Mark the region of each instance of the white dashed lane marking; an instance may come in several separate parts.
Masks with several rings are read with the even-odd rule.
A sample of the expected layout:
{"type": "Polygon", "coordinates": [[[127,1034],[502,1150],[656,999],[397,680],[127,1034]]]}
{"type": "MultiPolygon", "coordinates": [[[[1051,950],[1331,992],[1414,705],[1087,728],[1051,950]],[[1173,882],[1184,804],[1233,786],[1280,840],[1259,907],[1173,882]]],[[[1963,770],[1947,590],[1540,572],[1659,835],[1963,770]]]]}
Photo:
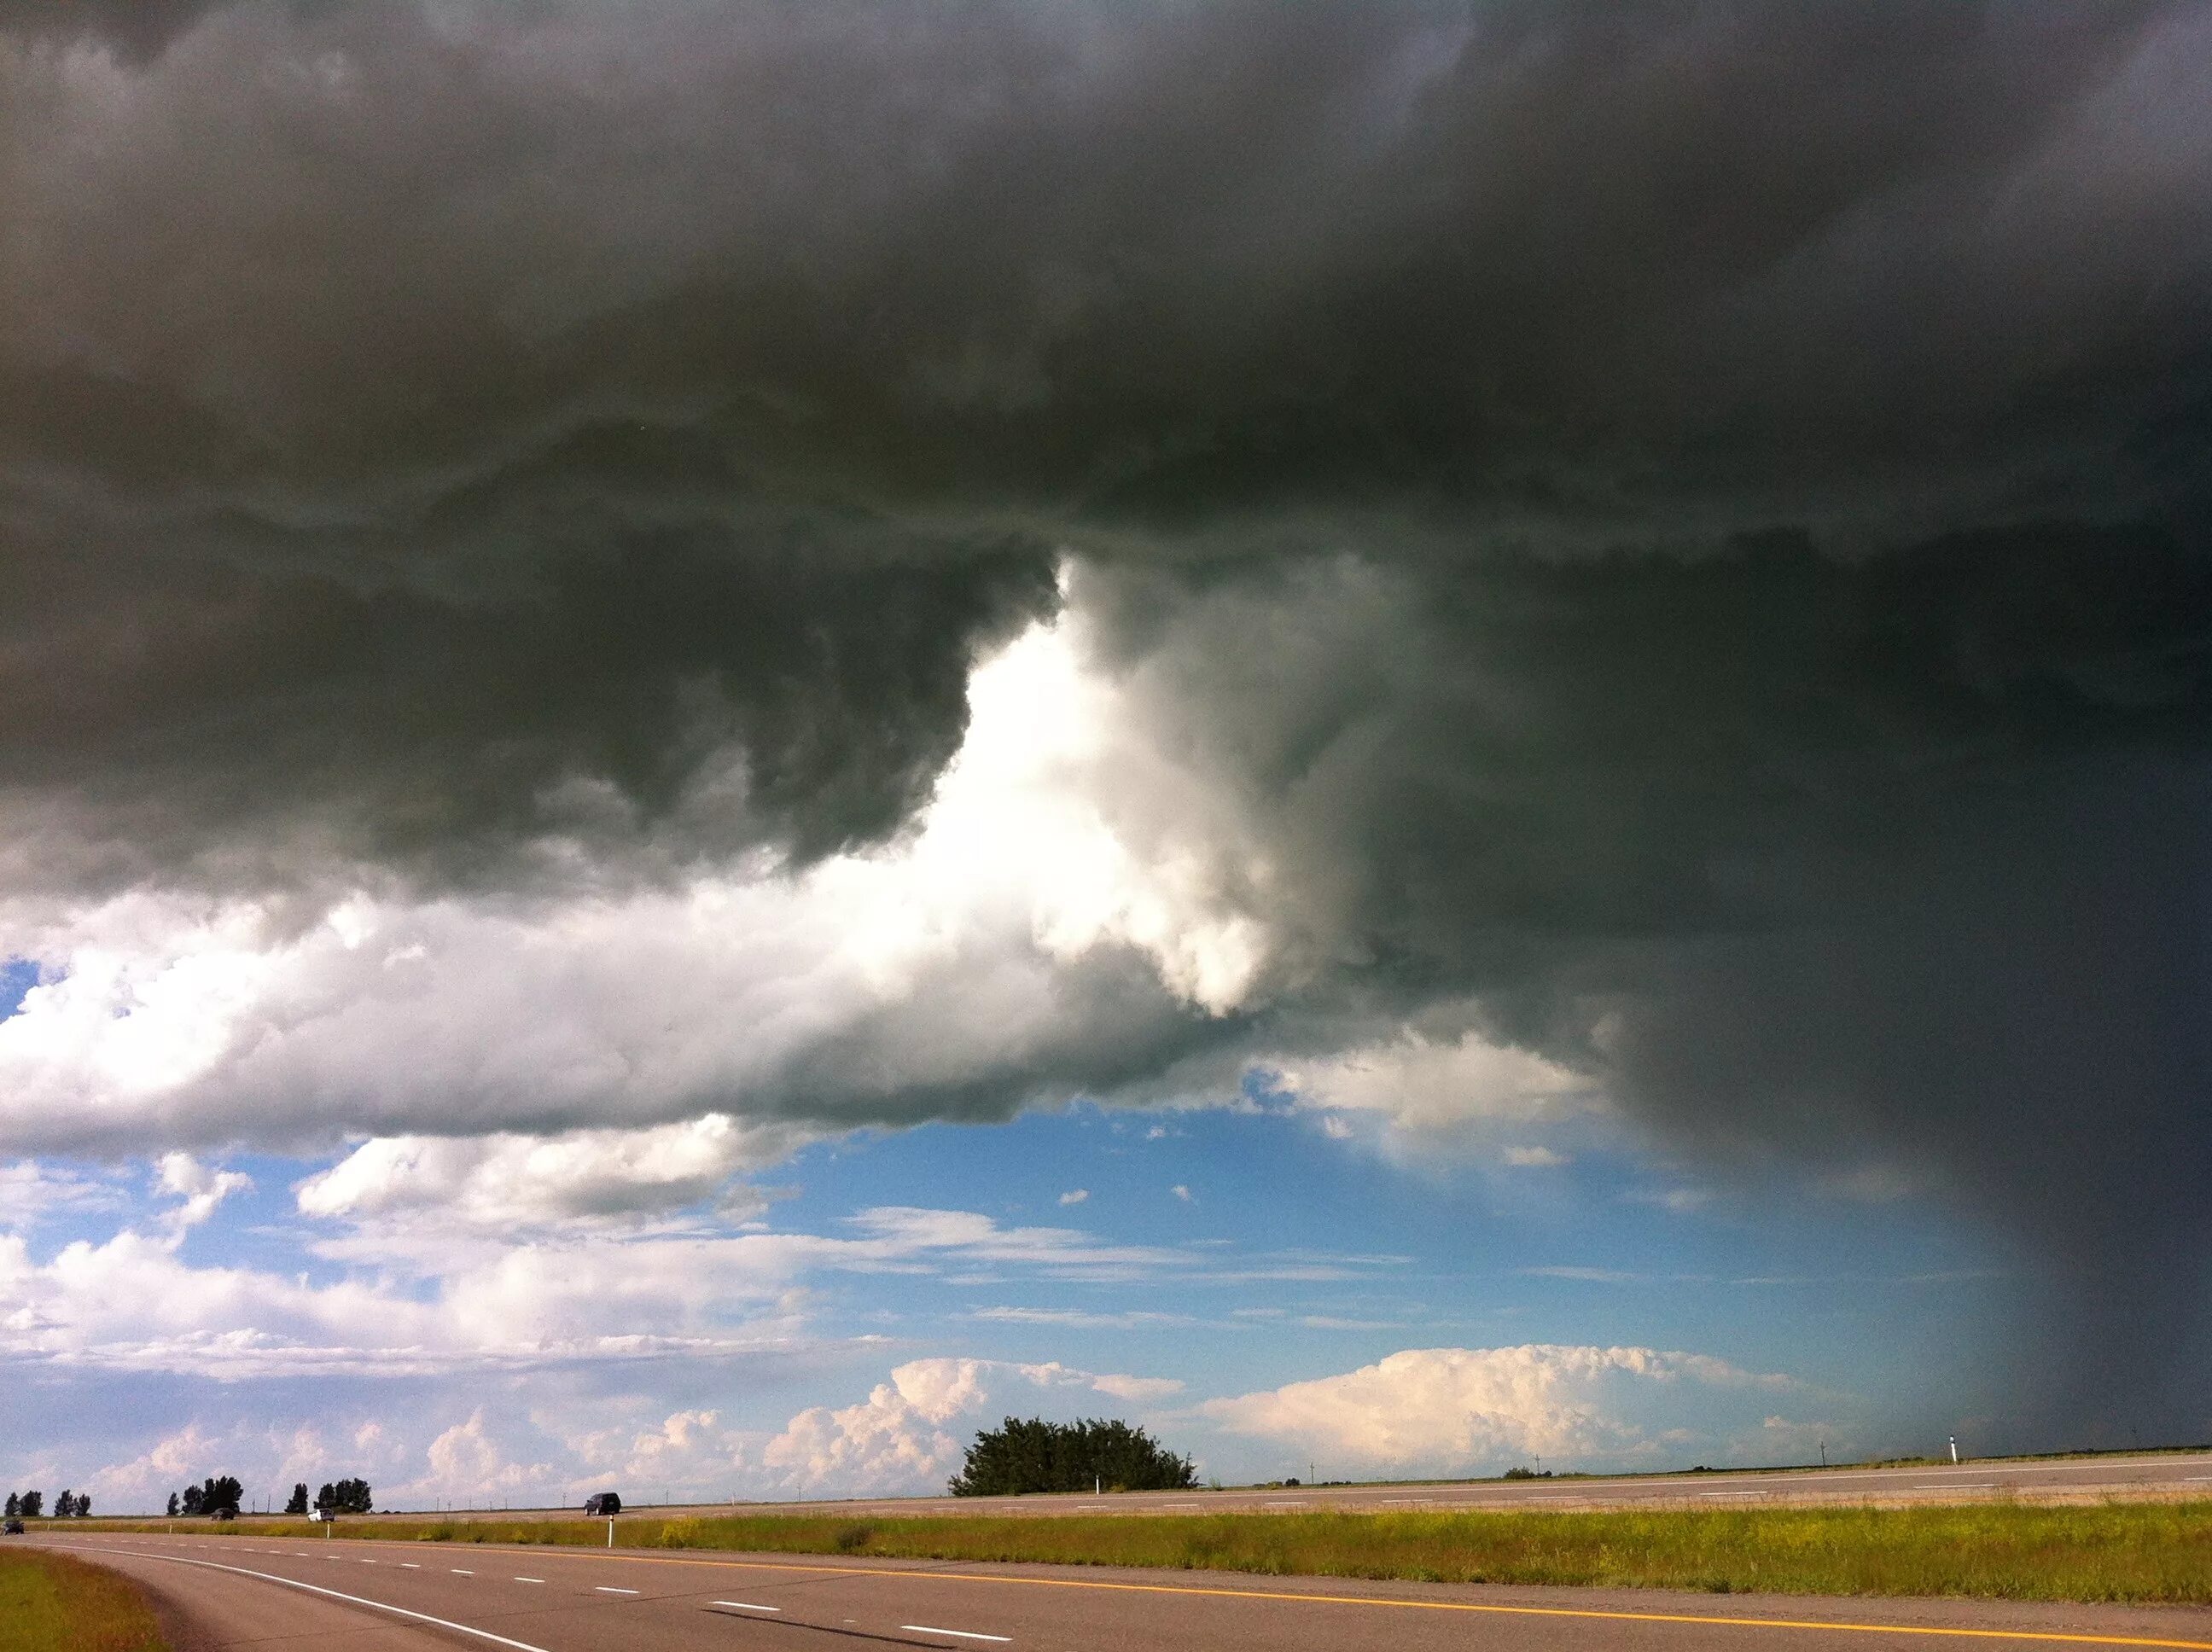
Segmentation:
{"type": "Polygon", "coordinates": [[[637,1595],[640,1592],[636,1589],[609,1586],[595,1586],[595,1592],[600,1592],[627,1595],[637,1595]]]}
{"type": "Polygon", "coordinates": [[[950,1637],[965,1640],[1010,1643],[1012,1637],[1003,1636],[915,1625],[901,1625],[901,1629],[911,1631],[950,1637]]]}
{"type": "Polygon", "coordinates": [[[714,1606],[761,1613],[780,1613],[781,1608],[763,1605],[724,1600],[715,1600],[709,1603],[714,1606]]]}

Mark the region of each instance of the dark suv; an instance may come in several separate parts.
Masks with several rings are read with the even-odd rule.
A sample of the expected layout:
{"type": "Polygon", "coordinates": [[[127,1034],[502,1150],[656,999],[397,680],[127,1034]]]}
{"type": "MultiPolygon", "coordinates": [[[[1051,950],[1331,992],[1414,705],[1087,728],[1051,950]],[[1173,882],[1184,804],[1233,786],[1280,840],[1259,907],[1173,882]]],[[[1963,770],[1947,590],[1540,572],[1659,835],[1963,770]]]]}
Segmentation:
{"type": "Polygon", "coordinates": [[[613,1516],[621,1513],[622,1501],[617,1493],[608,1491],[592,1495],[586,1501],[583,1509],[587,1516],[613,1516]]]}
{"type": "Polygon", "coordinates": [[[19,1518],[9,1516],[5,1520],[4,1531],[6,1534],[22,1534],[25,1531],[24,1522],[19,1518]]]}

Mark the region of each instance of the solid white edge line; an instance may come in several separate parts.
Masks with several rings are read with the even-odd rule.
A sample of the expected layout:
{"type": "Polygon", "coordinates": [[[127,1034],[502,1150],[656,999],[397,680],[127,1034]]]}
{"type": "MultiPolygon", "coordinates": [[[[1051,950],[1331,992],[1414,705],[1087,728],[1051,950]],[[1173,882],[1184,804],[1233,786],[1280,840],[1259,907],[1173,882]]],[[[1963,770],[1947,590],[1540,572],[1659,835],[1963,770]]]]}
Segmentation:
{"type": "Polygon", "coordinates": [[[775,1613],[780,1613],[781,1609],[769,1606],[725,1600],[713,1600],[709,1604],[718,1606],[775,1613]]]}
{"type": "Polygon", "coordinates": [[[1011,1643],[1012,1637],[959,1631],[933,1626],[912,1625],[900,1625],[900,1628],[906,1631],[947,1636],[964,1639],[1006,1643],[1011,1643]]]}
{"type": "Polygon", "coordinates": [[[480,1629],[390,1604],[355,1596],[276,1575],[171,1554],[100,1548],[94,1552],[160,1559],[253,1577],[431,1625],[524,1652],[547,1652],[547,1649],[480,1629]]]}

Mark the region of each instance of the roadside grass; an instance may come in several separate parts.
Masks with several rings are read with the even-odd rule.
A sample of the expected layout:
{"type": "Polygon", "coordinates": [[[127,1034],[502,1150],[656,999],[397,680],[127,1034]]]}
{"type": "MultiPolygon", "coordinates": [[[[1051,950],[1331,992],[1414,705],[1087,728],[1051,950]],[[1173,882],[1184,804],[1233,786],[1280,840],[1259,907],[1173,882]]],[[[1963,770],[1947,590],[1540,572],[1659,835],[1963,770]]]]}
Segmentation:
{"type": "MultiPolygon", "coordinates": [[[[1025,1562],[1401,1580],[1826,1594],[1948,1596],[2145,1604],[2212,1604],[2212,1499],[2181,1503],[2046,1506],[2001,1503],[1901,1509],[1872,1507],[1534,1512],[1135,1515],[1012,1520],[994,1516],[883,1517],[760,1515],[619,1519],[620,1546],[972,1562],[1025,1562]]],[[[604,1521],[382,1518],[340,1527],[338,1540],[599,1546],[607,1539],[604,1521]]],[[[305,1521],[245,1521],[224,1531],[300,1536],[314,1529],[305,1521]]]]}
{"type": "Polygon", "coordinates": [[[167,1644],[142,1594],[130,1581],[117,1573],[64,1555],[27,1549],[0,1553],[0,1652],[167,1652],[167,1644]]]}

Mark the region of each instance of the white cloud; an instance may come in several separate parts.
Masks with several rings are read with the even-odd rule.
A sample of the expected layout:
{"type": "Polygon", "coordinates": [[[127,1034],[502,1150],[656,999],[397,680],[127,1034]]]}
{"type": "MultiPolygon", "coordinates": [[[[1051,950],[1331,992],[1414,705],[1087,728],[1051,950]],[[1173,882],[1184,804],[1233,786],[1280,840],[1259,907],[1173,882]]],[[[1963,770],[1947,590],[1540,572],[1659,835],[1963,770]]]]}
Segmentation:
{"type": "MultiPolygon", "coordinates": [[[[1490,1042],[1472,1030],[1442,1042],[1409,1029],[1397,1039],[1318,1060],[1270,1064],[1265,1071],[1300,1108],[1325,1114],[1376,1116],[1397,1130],[1419,1135],[1462,1134],[1473,1125],[1553,1122],[1599,1106],[1589,1079],[1528,1051],[1490,1042]]],[[[1340,1117],[1324,1117],[1323,1129],[1340,1139],[1352,1132],[1340,1117]]]]}
{"type": "Polygon", "coordinates": [[[1561,1166],[1568,1162],[1567,1157],[1547,1146],[1510,1146],[1504,1151],[1503,1158],[1507,1165],[1516,1168],[1549,1168],[1561,1166]]]}
{"type": "Polygon", "coordinates": [[[962,1462],[965,1444],[980,1423],[1002,1406],[1067,1410],[1048,1403],[1049,1395],[1102,1394],[1134,1403],[1165,1397],[1182,1387],[1174,1380],[1089,1373],[1052,1363],[1026,1365],[975,1358],[951,1357],[917,1360],[898,1367],[861,1402],[839,1409],[816,1407],[800,1413],[759,1450],[758,1461],[775,1485],[791,1491],[869,1495],[939,1491],[962,1462]]]}
{"type": "Polygon", "coordinates": [[[725,1192],[733,1175],[776,1163],[808,1138],[789,1127],[747,1127],[718,1113],[690,1121],[635,1130],[583,1130],[541,1139],[514,1134],[459,1139],[410,1136],[374,1139],[360,1145],[338,1164],[302,1182],[296,1191],[298,1208],[310,1216],[368,1218],[406,1212],[410,1223],[450,1224],[499,1231],[583,1220],[634,1220],[659,1215],[722,1195],[723,1216],[755,1213],[765,1202],[750,1189],[725,1192]]]}
{"type": "Polygon", "coordinates": [[[1530,1345],[1491,1349],[1445,1348],[1404,1351],[1352,1372],[1205,1403],[1198,1412],[1231,1434],[1262,1438],[1325,1456],[1341,1469],[1458,1472],[1539,1456],[1563,1467],[1633,1463],[1663,1449],[1658,1436],[1686,1418],[1704,1418],[1745,1394],[1763,1394],[1791,1386],[1786,1378],[1747,1374],[1708,1357],[1641,1348],[1530,1345]]]}
{"type": "Polygon", "coordinates": [[[240,1172],[216,1169],[202,1164],[185,1152],[169,1152],[159,1160],[157,1185],[160,1192],[182,1197],[184,1203],[162,1214],[173,1238],[180,1238],[185,1231],[206,1221],[225,1199],[236,1193],[251,1190],[254,1184],[250,1176],[240,1172]]]}
{"type": "Polygon", "coordinates": [[[1051,1325],[1085,1328],[1141,1329],[1152,1327],[1195,1326],[1205,1322],[1190,1315],[1149,1310],[1112,1312],[1001,1306],[976,1310],[968,1317],[986,1321],[1033,1325],[1051,1325]]]}
{"type": "Polygon", "coordinates": [[[1105,1375],[1094,1378],[1092,1387],[1100,1393],[1133,1403],[1144,1403],[1164,1400],[1182,1390],[1185,1385],[1181,1380],[1170,1378],[1148,1378],[1131,1376],[1105,1375]]]}
{"type": "Polygon", "coordinates": [[[1085,1202],[1091,1196],[1087,1189],[1079,1188],[1062,1193],[1059,1197],[1058,1203],[1063,1206],[1069,1206],[1085,1202]]]}
{"type": "Polygon", "coordinates": [[[1187,1185],[1176,1184],[1171,1187],[1170,1192],[1180,1201],[1186,1203],[1194,1202],[1194,1197],[1187,1185]]]}
{"type": "Polygon", "coordinates": [[[41,1163],[33,1159],[0,1165],[0,1224],[15,1230],[33,1228],[57,1213],[112,1210],[123,1203],[123,1192],[112,1183],[77,1171],[41,1163]]]}
{"type": "Polygon", "coordinates": [[[1634,1191],[1625,1196],[1630,1202],[1648,1205],[1677,1214],[1694,1213],[1711,1204],[1715,1196],[1710,1189],[1688,1186],[1662,1189],[1634,1191]]]}
{"type": "Polygon", "coordinates": [[[434,1438],[426,1450],[427,1473],[393,1488],[385,1501],[437,1499],[534,1504],[547,1502],[566,1484],[567,1476],[550,1462],[523,1463],[509,1457],[487,1427],[483,1407],[477,1408],[465,1422],[450,1426],[434,1438]]]}
{"type": "Polygon", "coordinates": [[[799,872],[760,857],[704,869],[683,884],[532,902],[351,893],[303,924],[296,900],[221,899],[150,890],[73,906],[22,891],[0,903],[0,922],[43,975],[0,1029],[0,1139],[58,1151],[379,1137],[311,1196],[333,1201],[404,1200],[405,1175],[443,1175],[489,1218],[505,1169],[526,1169],[526,1206],[614,1204],[702,1187],[719,1162],[750,1163],[753,1147],[682,1138],[680,1120],[771,1121],[826,1096],[838,1117],[913,1117],[912,1096],[973,1080],[1083,1031],[1081,999],[1065,991],[1063,971],[1102,948],[1141,955],[1170,995],[1210,1012],[1235,1008],[1256,991],[1271,943],[1224,891],[1245,878],[1207,847],[1228,823],[1205,813],[1205,787],[1136,738],[1115,679],[1091,665],[1079,613],[1030,629],[971,674],[967,738],[910,832],[876,852],[833,856],[799,872]],[[530,1170],[509,1132],[556,1134],[568,1163],[530,1170]],[[432,1135],[485,1137],[483,1174],[422,1147],[432,1135]],[[665,1127],[677,1132],[645,1153],[597,1133],[665,1127]]]}
{"type": "Polygon", "coordinates": [[[322,1262],[366,1266],[327,1284],[240,1266],[192,1267],[169,1245],[127,1230],[99,1244],[80,1240],[40,1264],[21,1235],[0,1236],[0,1354],[27,1360],[234,1377],[334,1371],[392,1375],[555,1363],[713,1357],[790,1347],[808,1338],[808,1278],[823,1272],[941,1273],[987,1266],[1042,1280],[1096,1283],[1167,1278],[1184,1280],[1365,1276],[1395,1258],[1238,1258],[1212,1247],[1115,1246],[1069,1228],[1005,1228],[978,1213],[885,1206],[857,1213],[848,1235],[587,1230],[510,1242],[395,1223],[360,1227],[310,1247],[322,1262]]]}

